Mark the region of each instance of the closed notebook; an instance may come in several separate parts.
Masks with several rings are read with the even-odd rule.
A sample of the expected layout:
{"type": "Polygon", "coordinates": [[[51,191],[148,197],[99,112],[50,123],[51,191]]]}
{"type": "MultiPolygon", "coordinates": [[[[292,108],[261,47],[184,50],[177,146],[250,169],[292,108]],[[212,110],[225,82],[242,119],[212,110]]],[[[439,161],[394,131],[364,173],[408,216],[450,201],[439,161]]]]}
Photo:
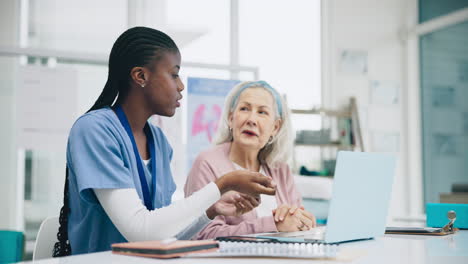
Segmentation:
{"type": "Polygon", "coordinates": [[[193,253],[206,253],[215,251],[219,248],[219,244],[217,241],[207,240],[194,241],[180,240],[169,243],[165,243],[162,241],[151,241],[133,242],[112,244],[112,252],[116,254],[156,258],[164,258],[162,259],[181,257],[193,253]]]}

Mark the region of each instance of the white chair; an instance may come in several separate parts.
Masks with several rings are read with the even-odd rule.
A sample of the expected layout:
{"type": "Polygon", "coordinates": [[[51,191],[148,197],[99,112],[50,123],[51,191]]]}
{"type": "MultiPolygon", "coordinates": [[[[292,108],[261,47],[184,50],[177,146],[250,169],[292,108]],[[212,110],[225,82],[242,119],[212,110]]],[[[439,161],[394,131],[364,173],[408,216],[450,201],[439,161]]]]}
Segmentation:
{"type": "Polygon", "coordinates": [[[57,238],[57,234],[59,226],[59,217],[50,217],[46,219],[42,222],[38,232],[33,253],[33,261],[52,257],[54,245],[58,240],[57,238]]]}

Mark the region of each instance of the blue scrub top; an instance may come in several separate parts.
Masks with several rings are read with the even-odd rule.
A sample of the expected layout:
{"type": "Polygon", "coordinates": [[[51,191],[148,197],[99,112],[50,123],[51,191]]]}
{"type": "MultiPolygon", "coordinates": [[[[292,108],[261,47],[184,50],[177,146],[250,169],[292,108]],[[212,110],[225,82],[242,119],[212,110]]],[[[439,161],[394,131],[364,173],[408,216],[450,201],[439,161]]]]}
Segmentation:
{"type": "MultiPolygon", "coordinates": [[[[92,189],[135,188],[143,204],[143,196],[135,156],[130,138],[113,110],[109,108],[92,111],[80,117],[73,126],[70,132],[67,148],[67,164],[69,172],[69,199],[70,211],[68,223],[68,233],[73,254],[89,253],[110,250],[112,243],[126,242],[126,240],[120,233],[111,221],[98,201],[92,189]]],[[[156,191],[152,201],[156,208],[160,208],[170,204],[172,195],[176,188],[170,169],[170,162],[172,158],[172,149],[162,131],[157,127],[150,124],[151,131],[155,142],[156,174],[156,191]]],[[[144,172],[149,173],[151,168],[144,172]]]]}

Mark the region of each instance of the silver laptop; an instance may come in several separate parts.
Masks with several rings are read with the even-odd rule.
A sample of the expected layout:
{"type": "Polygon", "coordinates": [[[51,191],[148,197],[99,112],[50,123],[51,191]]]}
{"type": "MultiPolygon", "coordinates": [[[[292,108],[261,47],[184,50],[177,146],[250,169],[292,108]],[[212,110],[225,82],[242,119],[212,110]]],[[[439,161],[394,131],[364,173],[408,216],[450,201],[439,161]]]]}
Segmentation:
{"type": "Polygon", "coordinates": [[[312,242],[335,243],[373,238],[384,234],[396,163],[396,158],[389,154],[339,151],[338,155],[334,178],[332,199],[330,205],[327,226],[315,228],[308,231],[255,234],[258,239],[271,239],[292,242],[312,242]]]}

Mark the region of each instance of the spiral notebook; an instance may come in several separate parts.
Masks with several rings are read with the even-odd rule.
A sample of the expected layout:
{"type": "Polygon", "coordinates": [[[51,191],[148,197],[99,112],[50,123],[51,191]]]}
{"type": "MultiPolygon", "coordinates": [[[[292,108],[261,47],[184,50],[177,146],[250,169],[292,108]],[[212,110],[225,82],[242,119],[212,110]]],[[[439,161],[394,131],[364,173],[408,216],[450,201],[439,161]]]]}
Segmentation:
{"type": "Polygon", "coordinates": [[[206,253],[196,253],[187,255],[186,257],[268,257],[291,258],[322,259],[336,258],[338,253],[338,244],[308,243],[290,243],[252,237],[222,237],[217,239],[219,244],[219,248],[217,251],[206,253]]]}

